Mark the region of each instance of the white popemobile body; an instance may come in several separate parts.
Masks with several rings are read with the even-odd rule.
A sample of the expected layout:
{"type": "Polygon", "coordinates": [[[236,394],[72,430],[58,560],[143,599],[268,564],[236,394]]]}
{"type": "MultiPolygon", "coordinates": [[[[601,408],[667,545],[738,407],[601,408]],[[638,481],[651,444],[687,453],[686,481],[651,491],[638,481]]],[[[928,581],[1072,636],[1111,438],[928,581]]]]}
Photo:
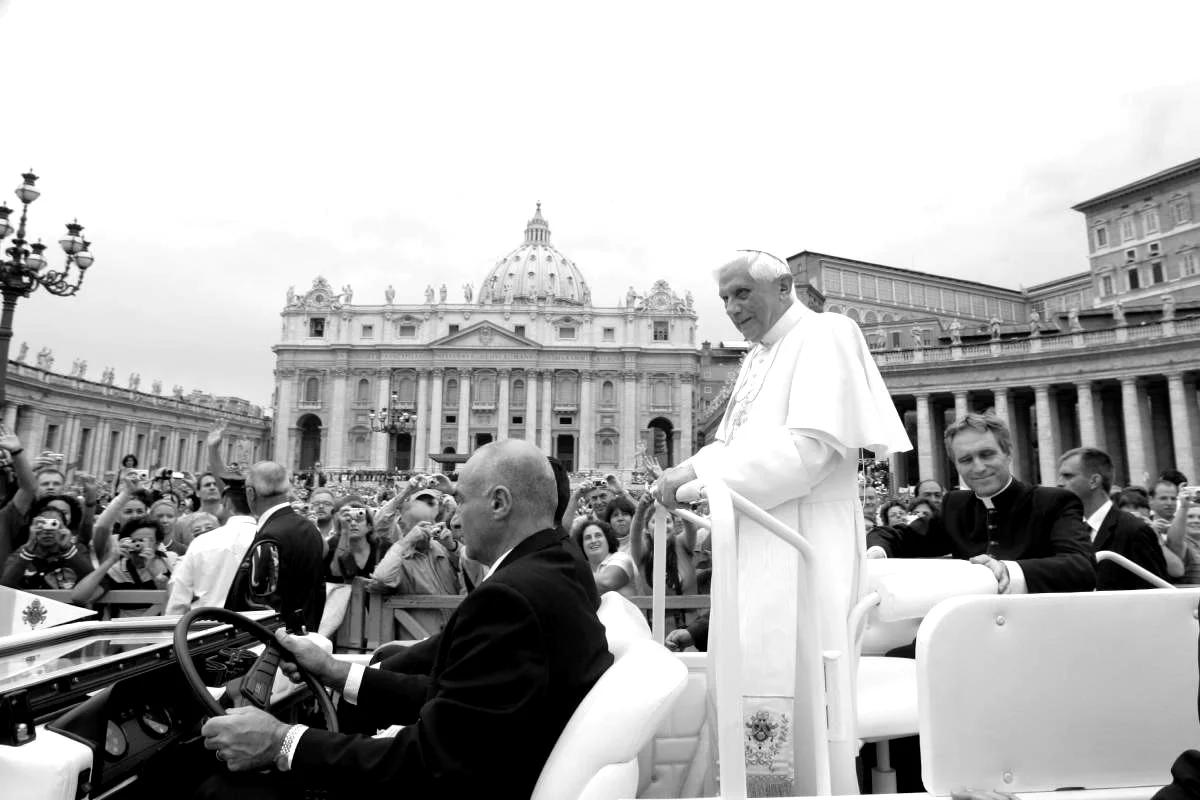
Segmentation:
{"type": "MultiPolygon", "coordinates": [[[[795,731],[809,733],[810,768],[827,787],[832,770],[854,768],[840,755],[867,743],[920,733],[924,781],[932,797],[968,787],[1065,800],[1147,798],[1170,779],[1170,765],[1180,752],[1199,745],[1197,650],[1200,589],[999,597],[987,568],[948,559],[868,562],[861,601],[846,623],[861,653],[825,653],[812,718],[796,717],[795,731]],[[856,686],[839,686],[827,665],[848,657],[855,660],[856,686]],[[916,631],[916,661],[873,655],[911,641],[916,631]]],[[[36,738],[25,745],[0,744],[0,796],[6,800],[73,800],[82,796],[121,798],[123,786],[152,771],[165,747],[195,733],[200,708],[181,688],[166,640],[173,618],[71,624],[0,644],[0,720],[9,732],[22,706],[51,710],[35,722],[36,738]],[[99,699],[131,696],[136,702],[113,705],[117,717],[81,722],[99,699]],[[90,724],[92,739],[77,733],[90,724]]],[[[732,665],[702,653],[668,654],[627,600],[609,592],[600,611],[617,661],[580,706],[548,761],[534,795],[535,800],[716,796],[716,756],[724,754],[720,797],[744,798],[736,779],[749,730],[742,719],[726,719],[717,727],[710,709],[730,700],[711,679],[732,665]]],[[[708,486],[714,549],[714,597],[728,597],[725,545],[734,542],[738,516],[758,513],[719,486],[708,486]]],[[[227,625],[193,632],[188,647],[194,657],[247,646],[227,625]]],[[[715,604],[712,625],[728,625],[737,610],[715,604]]],[[[888,771],[884,744],[873,785],[886,786],[888,771]]],[[[281,682],[275,701],[286,704],[299,690],[281,682]]],[[[804,554],[804,539],[785,530],[777,532],[804,554]]]]}

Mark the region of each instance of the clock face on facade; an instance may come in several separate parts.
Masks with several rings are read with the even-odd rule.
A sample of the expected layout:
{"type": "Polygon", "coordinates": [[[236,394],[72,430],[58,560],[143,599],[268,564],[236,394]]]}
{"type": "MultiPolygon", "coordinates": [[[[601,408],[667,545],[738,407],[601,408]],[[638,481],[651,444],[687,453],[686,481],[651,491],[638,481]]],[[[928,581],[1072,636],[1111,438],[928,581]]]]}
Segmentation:
{"type": "Polygon", "coordinates": [[[320,304],[325,302],[325,297],[319,293],[313,296],[313,302],[320,304]]]}

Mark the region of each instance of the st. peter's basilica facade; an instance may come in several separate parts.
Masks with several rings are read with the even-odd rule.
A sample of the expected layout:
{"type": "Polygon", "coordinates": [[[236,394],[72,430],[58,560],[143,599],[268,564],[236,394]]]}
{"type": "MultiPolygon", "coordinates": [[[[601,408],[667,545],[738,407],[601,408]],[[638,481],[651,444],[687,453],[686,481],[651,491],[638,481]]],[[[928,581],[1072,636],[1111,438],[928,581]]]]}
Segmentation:
{"type": "Polygon", "coordinates": [[[395,303],[395,291],[389,286],[382,304],[357,304],[350,285],[337,292],[320,276],[306,293],[288,292],[280,344],[276,345],[274,458],[292,469],[307,470],[319,462],[326,470],[427,470],[458,459],[490,441],[512,438],[529,439],[576,471],[629,468],[642,447],[666,467],[691,455],[693,390],[700,365],[691,295],[681,298],[662,280],[640,294],[631,287],[623,303],[613,307],[594,306],[590,287],[577,266],[552,246],[549,227],[538,206],[519,247],[496,261],[476,289],[471,284],[454,291],[462,300],[451,300],[446,286],[426,286],[422,303],[395,303]],[[371,430],[382,409],[412,416],[406,430],[388,433],[371,430]]]}

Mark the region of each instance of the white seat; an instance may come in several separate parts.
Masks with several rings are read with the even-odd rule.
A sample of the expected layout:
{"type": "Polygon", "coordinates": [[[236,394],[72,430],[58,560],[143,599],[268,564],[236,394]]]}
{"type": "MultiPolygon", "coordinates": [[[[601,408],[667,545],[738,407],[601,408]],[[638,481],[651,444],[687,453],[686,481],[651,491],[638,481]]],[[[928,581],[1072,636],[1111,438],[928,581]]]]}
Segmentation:
{"type": "Polygon", "coordinates": [[[917,665],[923,781],[927,790],[940,796],[965,786],[1019,793],[1049,791],[1065,787],[1143,791],[1170,782],[1170,765],[1182,751],[1200,745],[1200,723],[1197,719],[1197,612],[1200,589],[1187,589],[956,598],[941,604],[926,617],[917,636],[917,665]]]}
{"type": "Polygon", "coordinates": [[[624,640],[614,663],[600,678],[575,711],[557,742],[540,775],[530,800],[614,800],[634,797],[638,791],[638,752],[650,742],[660,723],[668,714],[687,682],[687,668],[663,646],[645,639],[624,640]]]}

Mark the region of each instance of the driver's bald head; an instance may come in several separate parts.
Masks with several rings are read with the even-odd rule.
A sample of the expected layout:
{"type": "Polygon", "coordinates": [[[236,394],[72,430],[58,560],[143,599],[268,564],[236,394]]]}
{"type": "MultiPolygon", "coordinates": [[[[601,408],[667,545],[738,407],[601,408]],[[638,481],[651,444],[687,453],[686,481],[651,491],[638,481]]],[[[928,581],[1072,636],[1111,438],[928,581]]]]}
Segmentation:
{"type": "Polygon", "coordinates": [[[544,453],[530,442],[512,439],[486,445],[475,452],[463,469],[459,489],[465,494],[488,492],[492,487],[505,486],[512,498],[514,514],[536,523],[540,527],[552,526],[558,498],[554,473],[544,453]]]}

